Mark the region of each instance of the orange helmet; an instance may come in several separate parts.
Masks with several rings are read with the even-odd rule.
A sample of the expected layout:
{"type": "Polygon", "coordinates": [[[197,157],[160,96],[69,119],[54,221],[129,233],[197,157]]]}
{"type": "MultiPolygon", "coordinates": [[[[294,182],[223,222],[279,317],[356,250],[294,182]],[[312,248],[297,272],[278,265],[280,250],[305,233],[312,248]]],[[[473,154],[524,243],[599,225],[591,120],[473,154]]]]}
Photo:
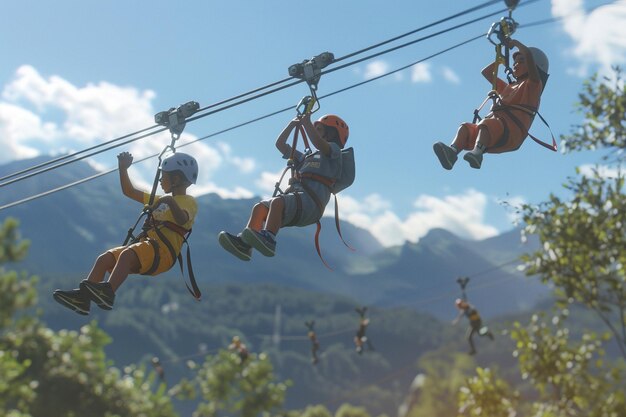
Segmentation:
{"type": "Polygon", "coordinates": [[[337,130],[342,147],[344,146],[347,141],[349,134],[349,128],[347,124],[338,116],[329,114],[321,117],[314,123],[320,123],[326,126],[332,127],[337,130]]]}

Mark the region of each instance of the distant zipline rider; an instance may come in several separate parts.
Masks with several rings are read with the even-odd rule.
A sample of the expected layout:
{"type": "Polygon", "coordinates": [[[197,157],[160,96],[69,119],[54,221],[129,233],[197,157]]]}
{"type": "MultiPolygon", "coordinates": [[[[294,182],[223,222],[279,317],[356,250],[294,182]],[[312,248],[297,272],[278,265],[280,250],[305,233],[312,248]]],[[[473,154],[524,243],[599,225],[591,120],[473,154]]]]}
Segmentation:
{"type": "Polygon", "coordinates": [[[468,318],[470,325],[467,336],[468,342],[470,346],[470,355],[474,355],[476,351],[473,337],[476,333],[480,336],[487,336],[492,340],[495,338],[487,326],[483,326],[482,321],[477,309],[467,301],[467,297],[465,289],[470,279],[469,277],[458,277],[457,282],[461,288],[462,298],[457,298],[455,301],[455,305],[459,311],[458,315],[452,322],[453,326],[457,324],[461,317],[465,316],[468,318]]]}
{"type": "Polygon", "coordinates": [[[528,133],[536,114],[550,128],[539,112],[540,99],[548,78],[549,62],[545,53],[538,48],[526,46],[519,41],[511,38],[518,24],[512,19],[512,12],[518,1],[506,1],[510,14],[492,25],[487,35],[488,40],[495,45],[496,55],[495,61],[482,70],[482,74],[492,85],[492,89],[479,108],[474,111],[474,119],[472,123],[465,123],[460,126],[450,146],[438,141],[433,146],[434,151],[444,169],[451,170],[462,150],[469,150],[463,157],[473,169],[481,168],[484,153],[500,153],[516,151],[528,135],[537,143],[553,151],[557,149],[556,141],[552,133],[552,144],[545,143],[528,133]],[[481,119],[479,112],[489,99],[493,101],[490,114],[481,119]],[[508,83],[498,77],[498,69],[501,64],[505,67],[508,83]],[[519,49],[513,54],[514,64],[512,70],[509,65],[509,53],[512,48],[519,49]],[[515,77],[515,81],[511,79],[511,74],[515,77]],[[495,34],[497,42],[492,39],[495,34]]]}
{"type": "Polygon", "coordinates": [[[312,321],[306,321],[305,324],[308,330],[307,336],[311,342],[311,346],[312,364],[315,365],[317,364],[319,360],[317,354],[317,353],[320,348],[320,343],[314,330],[315,322],[314,320],[312,321]]]}
{"type": "Polygon", "coordinates": [[[363,306],[365,307],[359,308],[355,308],[355,310],[360,316],[358,329],[354,338],[355,347],[358,354],[362,354],[364,345],[366,344],[369,350],[375,350],[369,339],[366,335],[366,330],[369,324],[369,319],[365,317],[367,307],[363,306]]]}
{"type": "MultiPolygon", "coordinates": [[[[159,156],[159,165],[151,193],[144,192],[134,187],[128,174],[128,168],[132,165],[133,157],[129,152],[123,152],[118,155],[118,163],[121,187],[124,195],[144,205],[144,209],[134,227],[130,229],[123,245],[109,250],[98,257],[87,278],[81,282],[79,288],[67,291],[59,290],[54,291],[53,297],[58,302],[82,315],[89,314],[91,301],[95,302],[103,310],[112,310],[116,293],[129,274],[138,274],[155,276],[170,269],[178,259],[182,266],[181,247],[186,243],[197,213],[197,204],[194,197],[187,195],[187,188],[196,182],[198,175],[198,165],[193,157],[184,153],[174,153],[161,161],[161,157],[168,150],[175,152],[174,144],[182,132],[185,120],[199,108],[198,103],[190,102],[178,108],[159,113],[155,117],[156,121],[169,127],[172,135],[172,141],[159,156]],[[134,229],[144,215],[146,219],[141,232],[137,237],[133,236],[134,229]],[[156,196],[156,189],[159,182],[166,195],[156,196]],[[104,282],[106,272],[110,273],[108,281],[104,282]]],[[[192,289],[187,285],[188,290],[199,300],[200,296],[191,268],[190,255],[188,248],[187,261],[192,289]]]]}
{"type": "MultiPolygon", "coordinates": [[[[219,233],[218,240],[223,248],[241,260],[247,261],[251,259],[253,248],[270,257],[275,255],[277,234],[281,227],[295,226],[302,227],[317,223],[315,243],[318,254],[327,267],[321,255],[318,238],[321,227],[320,220],[331,195],[339,192],[351,185],[354,180],[354,156],[352,148],[344,149],[349,133],[348,125],[337,115],[325,115],[312,124],[310,115],[319,109],[316,93],[320,69],[332,62],[332,54],[324,53],[302,64],[297,64],[289,68],[290,75],[306,77],[312,95],[304,97],[296,107],[297,115],[283,130],[276,141],[276,147],[288,162],[286,167],[276,185],[274,193],[271,199],[264,200],[254,206],[246,227],[241,233],[234,235],[224,231],[219,233]],[[287,171],[291,173],[288,188],[282,192],[280,185],[287,171]],[[298,135],[302,135],[305,147],[303,153],[297,149],[298,135]],[[293,130],[293,140],[291,145],[286,143],[293,130]],[[307,136],[317,151],[312,153],[307,136]],[[312,110],[317,103],[317,110],[312,110]]],[[[337,201],[335,197],[335,217],[337,230],[343,242],[339,225],[337,201]]]]}

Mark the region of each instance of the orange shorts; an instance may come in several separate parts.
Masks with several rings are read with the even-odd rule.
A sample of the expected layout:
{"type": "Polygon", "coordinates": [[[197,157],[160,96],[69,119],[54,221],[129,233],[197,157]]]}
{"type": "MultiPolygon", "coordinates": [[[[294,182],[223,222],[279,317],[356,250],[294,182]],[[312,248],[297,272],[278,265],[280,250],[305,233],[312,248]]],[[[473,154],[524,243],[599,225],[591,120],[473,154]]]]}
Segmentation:
{"type": "Polygon", "coordinates": [[[500,153],[513,151],[518,149],[524,141],[526,135],[523,136],[512,121],[509,121],[507,117],[489,117],[481,120],[478,124],[468,123],[461,124],[468,129],[469,133],[466,141],[458,143],[461,149],[470,150],[474,149],[479,131],[481,129],[486,129],[489,133],[489,143],[485,144],[487,153],[500,153]],[[507,126],[508,134],[505,135],[505,125],[507,126]],[[512,124],[514,128],[511,129],[512,124]]]}
{"type": "Polygon", "coordinates": [[[155,260],[155,249],[153,245],[150,241],[157,243],[158,249],[158,264],[155,270],[148,275],[154,276],[167,271],[174,265],[175,261],[172,257],[170,252],[165,244],[159,241],[151,239],[146,239],[130,245],[117,247],[109,250],[107,252],[112,254],[117,262],[118,259],[122,251],[126,249],[131,249],[136,255],[140,263],[140,267],[139,271],[133,271],[133,273],[137,273],[145,275],[152,267],[155,260]]]}

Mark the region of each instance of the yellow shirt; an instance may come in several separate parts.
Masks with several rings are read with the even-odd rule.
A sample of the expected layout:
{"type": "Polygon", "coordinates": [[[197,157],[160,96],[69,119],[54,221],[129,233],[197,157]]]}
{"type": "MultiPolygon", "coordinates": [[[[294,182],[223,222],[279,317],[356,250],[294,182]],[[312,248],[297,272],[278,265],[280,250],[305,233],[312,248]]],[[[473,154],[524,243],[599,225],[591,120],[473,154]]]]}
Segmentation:
{"type": "MultiPolygon", "coordinates": [[[[180,226],[188,230],[192,228],[197,212],[197,203],[194,197],[187,195],[172,196],[180,208],[188,214],[188,221],[184,224],[180,226]]],[[[177,233],[165,227],[161,226],[160,231],[168,240],[172,246],[178,256],[183,243],[183,238],[177,233]]],[[[168,221],[177,224],[173,216],[172,212],[167,204],[159,204],[152,213],[153,218],[158,221],[168,221]]],[[[148,231],[148,237],[160,241],[160,239],[154,230],[148,231]]],[[[150,194],[144,192],[144,204],[149,204],[150,194]]],[[[154,201],[158,201],[161,196],[156,196],[154,201]]]]}

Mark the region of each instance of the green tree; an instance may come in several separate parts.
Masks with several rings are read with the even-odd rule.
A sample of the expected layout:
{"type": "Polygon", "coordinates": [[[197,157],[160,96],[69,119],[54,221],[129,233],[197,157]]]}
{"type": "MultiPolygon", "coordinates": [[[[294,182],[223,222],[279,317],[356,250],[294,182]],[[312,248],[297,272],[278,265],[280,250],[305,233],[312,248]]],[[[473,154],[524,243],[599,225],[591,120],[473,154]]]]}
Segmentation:
{"type": "Polygon", "coordinates": [[[342,404],[335,413],[335,417],[370,417],[370,415],[364,407],[360,407],[347,404],[342,404]]]}
{"type": "MultiPolygon", "coordinates": [[[[19,417],[75,416],[80,415],[109,417],[118,416],[175,417],[173,407],[163,385],[152,391],[156,377],[154,373],[146,374],[143,369],[132,366],[122,371],[110,366],[104,353],[104,348],[111,340],[94,322],[77,331],[63,330],[56,332],[48,328],[33,315],[33,307],[36,302],[35,278],[0,269],[0,415],[19,417]]],[[[4,248],[0,256],[0,264],[10,261],[15,261],[25,256],[26,243],[19,241],[15,223],[10,221],[0,228],[0,247],[4,248]]]]}
{"type": "Polygon", "coordinates": [[[477,368],[475,376],[467,379],[465,384],[460,388],[459,393],[460,414],[466,416],[478,417],[483,416],[516,416],[515,408],[517,400],[517,394],[512,392],[509,386],[504,380],[497,378],[494,372],[487,368],[477,368]]]}
{"type": "Polygon", "coordinates": [[[312,406],[308,406],[300,415],[300,417],[332,417],[332,416],[329,410],[323,405],[316,405],[312,406]]]}
{"type": "Polygon", "coordinates": [[[11,218],[7,218],[4,222],[2,226],[0,226],[0,265],[10,262],[17,262],[25,257],[31,242],[27,240],[21,239],[19,232],[19,222],[15,219],[11,218]]]}
{"type": "Polygon", "coordinates": [[[459,354],[455,352],[433,352],[423,355],[418,362],[418,366],[423,372],[424,377],[414,388],[406,402],[409,406],[406,417],[435,416],[450,416],[455,414],[457,410],[457,404],[452,400],[466,379],[471,373],[475,366],[471,357],[465,354],[459,354]]]}
{"type": "Polygon", "coordinates": [[[601,340],[594,334],[584,334],[579,342],[570,340],[570,332],[564,325],[564,316],[560,315],[554,316],[550,322],[546,322],[545,315],[533,315],[529,326],[523,327],[517,322],[511,333],[517,347],[513,354],[519,358],[520,369],[523,378],[529,380],[538,391],[540,398],[533,405],[533,416],[542,417],[556,417],[578,415],[593,417],[618,416],[626,410],[626,393],[624,389],[623,366],[603,362],[604,353],[601,340]]]}
{"type": "MultiPolygon", "coordinates": [[[[626,144],[624,140],[626,97],[620,69],[616,67],[613,79],[595,76],[585,83],[577,109],[583,114],[583,123],[574,127],[572,134],[562,137],[565,152],[598,149],[608,150],[613,159],[603,158],[610,164],[618,164],[614,178],[604,175],[602,168],[597,168],[590,174],[568,179],[565,185],[570,197],[563,199],[553,194],[542,204],[522,206],[524,233],[537,235],[542,245],[540,250],[524,256],[527,275],[536,275],[545,283],[554,287],[560,313],[547,323],[544,315],[535,315],[526,327],[516,323],[511,335],[516,344],[514,355],[518,357],[521,377],[529,381],[540,398],[528,407],[526,414],[538,417],[561,417],[579,415],[598,417],[623,415],[626,408],[624,384],[624,362],[604,363],[602,341],[595,333],[583,332],[579,340],[572,340],[569,329],[562,323],[574,303],[594,312],[609,329],[603,340],[613,339],[626,360],[626,249],[626,197],[624,193],[624,178],[620,166],[626,144]]],[[[461,395],[461,408],[471,409],[472,403],[487,402],[492,393],[473,392],[471,397],[461,395]]]]}
{"type": "Polygon", "coordinates": [[[195,417],[215,417],[232,413],[238,413],[243,417],[255,417],[262,413],[267,414],[280,410],[284,402],[286,391],[291,381],[276,382],[273,372],[273,367],[266,354],[250,354],[243,362],[239,355],[229,350],[221,350],[215,355],[209,355],[197,371],[194,379],[181,381],[172,391],[178,398],[185,399],[198,397],[202,400],[193,415],[195,417]]]}
{"type": "Polygon", "coordinates": [[[572,134],[562,136],[561,145],[566,152],[585,150],[606,149],[610,150],[621,149],[626,149],[626,127],[624,117],[626,113],[626,86],[622,77],[622,70],[618,67],[614,67],[614,74],[612,78],[595,75],[585,82],[577,104],[577,109],[582,115],[583,122],[575,126],[572,134]]]}
{"type": "MultiPolygon", "coordinates": [[[[526,234],[537,234],[542,244],[542,249],[522,257],[526,263],[528,275],[538,275],[543,282],[554,285],[560,307],[565,308],[568,302],[578,302],[593,310],[609,329],[619,347],[622,356],[626,359],[626,249],[626,195],[624,191],[624,177],[619,169],[615,178],[607,178],[597,168],[592,175],[569,179],[565,187],[572,195],[571,199],[562,199],[552,194],[547,201],[537,205],[524,205],[522,210],[526,234]]],[[[584,114],[585,123],[575,128],[573,133],[564,139],[567,151],[600,147],[611,150],[614,155],[624,151],[626,146],[624,139],[625,120],[626,88],[621,81],[620,70],[616,69],[615,74],[616,84],[612,87],[607,80],[598,83],[597,75],[587,82],[581,95],[580,111],[584,114]]]]}

